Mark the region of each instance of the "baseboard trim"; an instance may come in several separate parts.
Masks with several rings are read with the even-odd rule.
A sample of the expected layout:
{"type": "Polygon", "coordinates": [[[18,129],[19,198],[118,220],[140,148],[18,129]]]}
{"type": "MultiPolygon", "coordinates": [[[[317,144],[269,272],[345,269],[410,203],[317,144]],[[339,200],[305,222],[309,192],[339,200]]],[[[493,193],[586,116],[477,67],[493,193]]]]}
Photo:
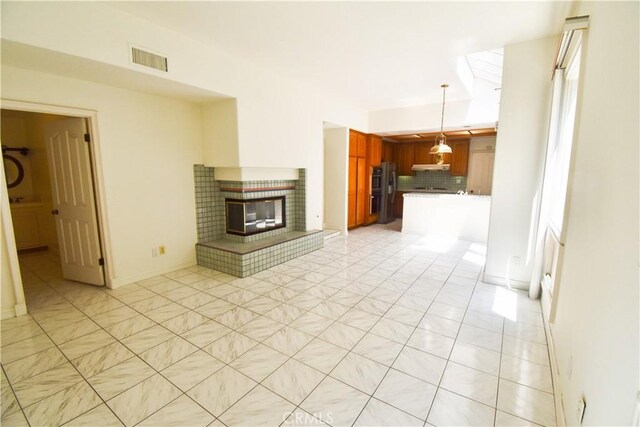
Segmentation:
{"type": "Polygon", "coordinates": [[[6,308],[2,308],[0,312],[0,318],[3,320],[11,318],[16,317],[16,313],[14,308],[12,307],[8,307],[6,308]]]}
{"type": "Polygon", "coordinates": [[[157,271],[144,273],[123,278],[113,278],[110,283],[107,287],[111,289],[115,289],[132,283],[168,273],[174,271],[190,267],[197,266],[196,261],[193,261],[157,271]]]}
{"type": "MultiPolygon", "coordinates": [[[[506,278],[498,276],[489,275],[484,272],[481,281],[487,283],[500,286],[506,287],[507,283],[506,278]]],[[[515,289],[528,291],[530,286],[529,282],[527,282],[510,279],[512,289],[515,289]]]]}
{"type": "Polygon", "coordinates": [[[26,303],[19,303],[14,306],[14,310],[16,318],[17,316],[26,315],[27,313],[27,308],[26,303]]]}
{"type": "Polygon", "coordinates": [[[556,411],[556,425],[559,427],[567,426],[565,417],[563,401],[563,392],[560,380],[559,368],[555,352],[555,347],[549,319],[550,298],[548,290],[543,282],[541,284],[541,302],[544,328],[547,340],[547,344],[548,348],[554,395],[554,404],[556,411]]]}

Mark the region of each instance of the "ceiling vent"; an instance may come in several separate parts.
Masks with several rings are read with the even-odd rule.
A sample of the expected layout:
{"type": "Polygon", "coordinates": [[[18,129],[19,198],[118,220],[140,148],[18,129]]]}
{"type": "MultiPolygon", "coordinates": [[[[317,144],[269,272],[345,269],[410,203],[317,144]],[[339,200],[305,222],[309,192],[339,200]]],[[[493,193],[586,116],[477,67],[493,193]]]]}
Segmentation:
{"type": "Polygon", "coordinates": [[[131,59],[133,63],[152,68],[159,70],[163,72],[168,72],[168,62],[167,57],[162,56],[155,53],[132,46],[131,49],[131,59]]]}

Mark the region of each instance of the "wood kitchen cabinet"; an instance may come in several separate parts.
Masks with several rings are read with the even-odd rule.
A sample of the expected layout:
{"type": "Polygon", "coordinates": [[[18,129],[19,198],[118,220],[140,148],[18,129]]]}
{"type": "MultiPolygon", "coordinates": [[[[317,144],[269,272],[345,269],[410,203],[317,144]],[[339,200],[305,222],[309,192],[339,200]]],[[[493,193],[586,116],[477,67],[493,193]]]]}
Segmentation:
{"type": "Polygon", "coordinates": [[[350,129],[349,148],[349,156],[348,209],[348,228],[353,228],[365,224],[369,218],[369,193],[368,186],[369,174],[367,142],[367,135],[350,129]]]}
{"type": "Polygon", "coordinates": [[[348,188],[348,227],[351,228],[356,226],[356,210],[357,188],[357,184],[356,180],[357,174],[357,157],[353,156],[349,156],[349,168],[348,175],[349,173],[348,188]]]}
{"type": "Polygon", "coordinates": [[[454,141],[448,142],[452,149],[450,164],[450,176],[467,176],[469,156],[470,139],[465,140],[454,141]]]}
{"type": "Polygon", "coordinates": [[[357,161],[357,173],[356,184],[357,188],[356,201],[356,225],[361,225],[365,223],[365,216],[368,217],[369,211],[369,206],[367,194],[368,192],[367,183],[368,169],[366,165],[366,159],[358,156],[357,161]]]}
{"type": "Polygon", "coordinates": [[[387,141],[383,141],[382,144],[382,161],[385,162],[394,162],[393,144],[392,143],[387,141]]]}
{"type": "Polygon", "coordinates": [[[380,137],[375,135],[369,135],[369,166],[379,166],[382,160],[382,141],[380,137]]]}
{"type": "Polygon", "coordinates": [[[430,150],[433,146],[433,144],[426,142],[420,142],[415,144],[414,161],[415,164],[431,164],[435,163],[434,156],[430,154],[430,150]]]}
{"type": "Polygon", "coordinates": [[[397,165],[397,171],[398,175],[403,175],[405,176],[414,174],[411,169],[414,163],[414,151],[415,149],[414,144],[408,143],[406,144],[395,144],[393,150],[394,156],[394,160],[397,165]]]}
{"type": "Polygon", "coordinates": [[[360,157],[365,158],[367,153],[367,136],[364,134],[358,132],[356,135],[357,135],[357,156],[360,157]]]}
{"type": "MultiPolygon", "coordinates": [[[[446,143],[452,148],[452,154],[444,154],[444,164],[450,164],[450,176],[466,176],[469,154],[469,147],[470,143],[468,139],[463,140],[450,140],[446,143]]],[[[433,143],[423,142],[414,143],[414,164],[436,164],[436,155],[430,154],[430,150],[433,146],[433,143]]]]}
{"type": "Polygon", "coordinates": [[[349,134],[349,156],[352,157],[357,157],[358,153],[358,139],[357,132],[350,129],[349,134]]]}

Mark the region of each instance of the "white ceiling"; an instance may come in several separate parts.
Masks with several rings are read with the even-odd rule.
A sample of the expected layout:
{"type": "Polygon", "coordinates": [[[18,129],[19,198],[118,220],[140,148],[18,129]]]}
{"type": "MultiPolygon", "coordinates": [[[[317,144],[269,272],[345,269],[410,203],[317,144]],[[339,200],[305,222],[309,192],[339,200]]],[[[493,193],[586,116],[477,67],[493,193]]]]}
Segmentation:
{"type": "Polygon", "coordinates": [[[497,49],[509,44],[558,34],[572,3],[555,1],[513,2],[195,2],[143,2],[128,1],[107,3],[112,6],[248,59],[276,71],[305,81],[324,90],[335,93],[368,110],[374,110],[421,105],[441,102],[441,83],[448,82],[447,100],[471,99],[472,95],[455,72],[459,56],[491,49],[497,49]]]}

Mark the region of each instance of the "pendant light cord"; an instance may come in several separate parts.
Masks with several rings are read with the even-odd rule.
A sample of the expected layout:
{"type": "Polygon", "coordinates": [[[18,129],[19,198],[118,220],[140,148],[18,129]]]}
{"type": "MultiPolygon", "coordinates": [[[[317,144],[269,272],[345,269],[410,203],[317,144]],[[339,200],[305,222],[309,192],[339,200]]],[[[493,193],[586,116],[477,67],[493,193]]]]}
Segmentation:
{"type": "Polygon", "coordinates": [[[444,84],[440,86],[443,88],[443,103],[442,107],[441,124],[441,135],[443,135],[443,125],[444,121],[445,105],[446,89],[448,86],[448,84],[444,84]]]}

